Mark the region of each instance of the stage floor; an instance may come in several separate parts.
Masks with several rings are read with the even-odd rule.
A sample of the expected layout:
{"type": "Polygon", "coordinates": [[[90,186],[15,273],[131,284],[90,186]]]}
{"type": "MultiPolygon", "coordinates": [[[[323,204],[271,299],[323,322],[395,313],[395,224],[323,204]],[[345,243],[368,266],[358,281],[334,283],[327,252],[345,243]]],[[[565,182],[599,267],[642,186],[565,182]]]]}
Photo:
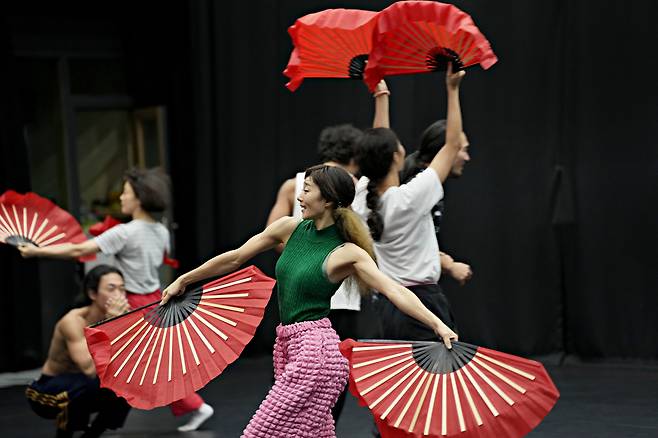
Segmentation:
{"type": "MultiPolygon", "coordinates": [[[[566,438],[605,437],[641,438],[658,437],[658,366],[603,363],[595,364],[570,363],[560,366],[546,365],[562,395],[556,406],[540,426],[528,436],[533,438],[556,437],[566,438]]],[[[196,432],[186,434],[177,432],[176,428],[184,419],[172,417],[167,407],[146,411],[132,410],[123,430],[106,433],[107,437],[180,437],[201,438],[238,437],[269,389],[271,372],[271,358],[241,358],[223,374],[201,391],[201,395],[215,408],[215,415],[196,432]]],[[[0,427],[2,438],[25,437],[54,437],[54,423],[37,417],[29,408],[23,395],[24,387],[0,388],[0,427]]],[[[337,428],[338,438],[370,437],[371,421],[367,410],[358,406],[354,398],[349,396],[337,428]]]]}

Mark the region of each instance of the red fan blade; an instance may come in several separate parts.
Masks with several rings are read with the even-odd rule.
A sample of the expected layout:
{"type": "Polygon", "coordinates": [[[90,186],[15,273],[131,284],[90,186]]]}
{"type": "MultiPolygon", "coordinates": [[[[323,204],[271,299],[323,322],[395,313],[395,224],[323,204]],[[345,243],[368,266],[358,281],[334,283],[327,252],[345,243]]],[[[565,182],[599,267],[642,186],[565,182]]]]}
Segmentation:
{"type": "MultiPolygon", "coordinates": [[[[31,243],[37,246],[46,246],[65,243],[80,243],[88,240],[77,220],[67,212],[48,200],[32,192],[21,194],[9,189],[0,196],[0,242],[16,246],[22,243],[31,243]]],[[[96,257],[92,256],[79,259],[83,261],[92,260],[96,257]]]]}
{"type": "Polygon", "coordinates": [[[151,319],[148,312],[140,311],[130,313],[86,329],[85,334],[102,386],[111,389],[134,407],[148,409],[169,404],[200,389],[217,376],[231,363],[237,359],[246,345],[252,338],[262,318],[275,281],[264,274],[253,265],[205,285],[200,290],[187,292],[199,297],[184,303],[189,312],[170,324],[160,320],[151,319]]]}
{"type": "Polygon", "coordinates": [[[106,215],[103,221],[95,224],[89,227],[89,233],[93,236],[98,236],[101,234],[117,225],[121,224],[121,222],[110,215],[106,215]]]}
{"type": "Polygon", "coordinates": [[[498,61],[488,41],[475,25],[470,16],[452,5],[437,2],[421,1],[404,1],[395,3],[379,13],[373,33],[373,46],[365,73],[365,80],[371,91],[383,77],[391,75],[421,73],[444,69],[448,61],[453,62],[453,66],[461,68],[479,63],[486,70],[498,61]]]}
{"type": "Polygon", "coordinates": [[[350,391],[373,412],[383,437],[461,437],[465,438],[522,437],[538,425],[553,407],[560,394],[540,363],[488,349],[458,342],[453,344],[453,350],[448,350],[441,343],[383,341],[361,342],[346,340],[341,345],[341,352],[350,360],[350,391]]]}
{"type": "Polygon", "coordinates": [[[295,46],[284,74],[291,79],[287,86],[291,91],[295,91],[300,85],[304,78],[354,78],[361,79],[365,68],[365,61],[371,48],[371,36],[375,23],[376,12],[350,9],[330,9],[321,12],[310,14],[300,18],[289,29],[289,33],[295,46]]]}

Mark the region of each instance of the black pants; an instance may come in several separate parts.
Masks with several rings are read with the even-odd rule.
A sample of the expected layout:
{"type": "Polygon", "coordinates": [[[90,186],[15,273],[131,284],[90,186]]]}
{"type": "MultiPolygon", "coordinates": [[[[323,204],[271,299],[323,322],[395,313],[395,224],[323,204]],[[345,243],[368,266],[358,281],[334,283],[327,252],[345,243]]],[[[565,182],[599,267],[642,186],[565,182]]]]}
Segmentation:
{"type": "Polygon", "coordinates": [[[129,412],[130,408],[125,399],[117,397],[111,390],[99,387],[99,380],[80,373],[52,376],[43,375],[26,389],[26,396],[31,407],[36,414],[46,419],[56,419],[58,430],[62,436],[77,430],[89,430],[89,420],[92,413],[98,413],[90,429],[101,432],[107,429],[116,429],[122,427],[129,412]]]}
{"type": "MultiPolygon", "coordinates": [[[[358,337],[357,333],[358,317],[359,313],[358,311],[342,309],[338,309],[336,310],[331,310],[329,316],[332,326],[342,341],[348,338],[357,339],[358,337]]],[[[332,415],[334,419],[336,425],[342,412],[348,390],[347,385],[340,395],[332,409],[332,415]]]]}

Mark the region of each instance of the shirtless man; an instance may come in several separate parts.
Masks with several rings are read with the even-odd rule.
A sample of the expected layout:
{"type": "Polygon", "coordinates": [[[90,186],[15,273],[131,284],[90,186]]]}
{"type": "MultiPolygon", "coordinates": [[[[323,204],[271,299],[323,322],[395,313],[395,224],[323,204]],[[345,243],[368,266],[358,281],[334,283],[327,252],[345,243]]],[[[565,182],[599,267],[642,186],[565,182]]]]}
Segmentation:
{"type": "Polygon", "coordinates": [[[85,277],[83,283],[83,296],[84,306],[71,310],[56,324],[50,346],[47,359],[42,369],[42,375],[27,388],[26,395],[32,408],[39,416],[50,419],[56,419],[57,430],[56,437],[72,437],[75,431],[84,430],[83,438],[99,437],[106,429],[114,429],[122,427],[130,408],[125,400],[116,396],[111,390],[100,388],[93,360],[88,350],[84,334],[84,327],[110,317],[117,316],[129,310],[122,274],[116,268],[105,265],[99,265],[91,270],[85,277]],[[93,422],[89,425],[89,416],[95,412],[99,412],[93,422]]]}

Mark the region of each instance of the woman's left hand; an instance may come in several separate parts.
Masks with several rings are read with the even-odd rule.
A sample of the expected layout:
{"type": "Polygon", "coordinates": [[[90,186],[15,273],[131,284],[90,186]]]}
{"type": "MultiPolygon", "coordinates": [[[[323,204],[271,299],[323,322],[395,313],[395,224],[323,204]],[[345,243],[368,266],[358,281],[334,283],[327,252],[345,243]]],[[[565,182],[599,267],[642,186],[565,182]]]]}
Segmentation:
{"type": "Polygon", "coordinates": [[[38,247],[32,244],[26,243],[22,243],[24,244],[19,244],[17,248],[21,254],[22,258],[31,258],[37,256],[38,251],[38,247]]]}
{"type": "Polygon", "coordinates": [[[181,295],[185,290],[185,286],[182,281],[180,276],[163,291],[161,300],[160,305],[164,305],[174,296],[181,295]]]}
{"type": "Polygon", "coordinates": [[[452,349],[451,341],[458,341],[458,335],[441,321],[440,322],[434,330],[437,335],[442,339],[445,345],[448,349],[452,349]]]}

